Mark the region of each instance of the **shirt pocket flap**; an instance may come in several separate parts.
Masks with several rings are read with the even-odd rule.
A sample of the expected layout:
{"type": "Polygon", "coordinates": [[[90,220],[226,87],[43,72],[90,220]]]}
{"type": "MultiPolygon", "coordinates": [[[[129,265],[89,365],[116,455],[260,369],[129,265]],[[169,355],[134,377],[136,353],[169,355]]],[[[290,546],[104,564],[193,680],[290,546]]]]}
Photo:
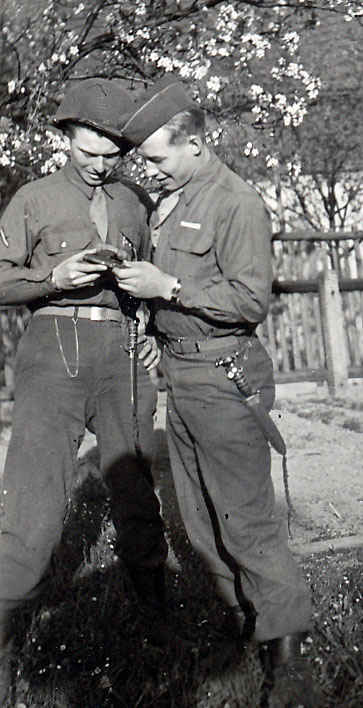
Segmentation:
{"type": "Polygon", "coordinates": [[[64,254],[66,256],[83,250],[92,247],[92,240],[89,235],[85,234],[82,236],[81,234],[77,233],[76,237],[68,233],[64,234],[51,233],[43,234],[42,240],[45,250],[48,255],[64,254]]]}
{"type": "Polygon", "coordinates": [[[172,234],[169,239],[170,246],[173,250],[177,250],[198,255],[203,255],[211,249],[213,242],[213,238],[212,234],[189,226],[182,226],[180,225],[177,231],[172,234]]]}

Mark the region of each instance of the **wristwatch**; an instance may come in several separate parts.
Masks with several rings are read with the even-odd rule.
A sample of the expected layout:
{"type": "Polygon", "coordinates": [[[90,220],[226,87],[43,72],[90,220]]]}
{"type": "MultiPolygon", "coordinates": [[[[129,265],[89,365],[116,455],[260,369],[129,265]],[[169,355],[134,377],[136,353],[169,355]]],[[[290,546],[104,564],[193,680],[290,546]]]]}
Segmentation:
{"type": "Polygon", "coordinates": [[[174,304],[179,304],[179,295],[182,285],[181,281],[178,277],[177,281],[173,287],[171,291],[170,303],[174,304]]]}

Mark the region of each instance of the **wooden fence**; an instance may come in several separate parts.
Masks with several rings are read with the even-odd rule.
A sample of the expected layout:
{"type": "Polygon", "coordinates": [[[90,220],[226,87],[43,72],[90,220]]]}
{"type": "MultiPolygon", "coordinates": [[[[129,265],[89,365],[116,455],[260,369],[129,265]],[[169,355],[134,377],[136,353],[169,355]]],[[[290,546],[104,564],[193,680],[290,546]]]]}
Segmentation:
{"type": "MultiPolygon", "coordinates": [[[[275,235],[272,244],[275,274],[271,307],[267,319],[258,329],[259,335],[269,351],[274,363],[276,381],[280,383],[302,381],[326,381],[332,394],[339,387],[344,385],[349,377],[363,377],[363,232],[322,232],[294,231],[289,233],[275,235]]],[[[10,420],[13,394],[14,362],[18,340],[22,333],[28,316],[26,308],[0,308],[0,420],[10,420]]]]}
{"type": "Polygon", "coordinates": [[[271,307],[267,319],[258,330],[273,359],[277,382],[312,381],[327,381],[331,391],[345,384],[348,377],[363,377],[363,328],[362,324],[363,304],[363,232],[312,232],[302,230],[275,236],[273,240],[273,255],[275,274],[271,307]]]}

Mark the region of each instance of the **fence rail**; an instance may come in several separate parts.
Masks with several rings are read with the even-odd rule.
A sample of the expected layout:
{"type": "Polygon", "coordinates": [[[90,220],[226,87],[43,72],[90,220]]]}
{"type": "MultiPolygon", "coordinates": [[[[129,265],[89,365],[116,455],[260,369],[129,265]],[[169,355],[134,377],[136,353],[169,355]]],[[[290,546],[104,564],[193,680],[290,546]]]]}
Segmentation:
{"type": "Polygon", "coordinates": [[[277,232],[273,234],[272,241],[285,241],[283,242],[296,241],[333,242],[345,241],[349,240],[354,241],[363,241],[363,231],[353,231],[349,232],[345,231],[319,231],[304,229],[297,229],[290,232],[285,231],[283,232],[277,232]]]}
{"type": "Polygon", "coordinates": [[[332,391],[338,385],[343,385],[347,377],[363,377],[363,327],[362,323],[363,301],[363,232],[320,232],[300,230],[287,233],[274,235],[272,247],[276,278],[273,283],[271,308],[265,323],[259,327],[259,332],[273,359],[277,382],[305,381],[327,381],[332,391]]]}
{"type": "MultiPolygon", "coordinates": [[[[319,279],[312,279],[308,280],[273,280],[272,291],[275,295],[300,293],[308,293],[319,292],[319,279]]],[[[339,291],[346,292],[363,291],[363,278],[349,279],[343,278],[338,281],[339,291]]]]}

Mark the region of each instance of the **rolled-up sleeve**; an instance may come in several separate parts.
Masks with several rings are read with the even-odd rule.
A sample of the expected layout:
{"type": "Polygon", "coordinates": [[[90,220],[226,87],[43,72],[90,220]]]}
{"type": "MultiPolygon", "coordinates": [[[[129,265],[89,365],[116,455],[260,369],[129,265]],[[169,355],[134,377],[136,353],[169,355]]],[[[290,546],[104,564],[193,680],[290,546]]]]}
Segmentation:
{"type": "Polygon", "coordinates": [[[217,208],[216,232],[214,245],[217,270],[204,279],[186,275],[183,279],[179,299],[181,305],[186,308],[192,308],[195,313],[219,322],[232,323],[240,322],[259,323],[266,317],[270,298],[272,279],[271,248],[271,228],[269,215],[261,199],[251,191],[243,196],[237,203],[235,199],[227,200],[217,208]]]}

